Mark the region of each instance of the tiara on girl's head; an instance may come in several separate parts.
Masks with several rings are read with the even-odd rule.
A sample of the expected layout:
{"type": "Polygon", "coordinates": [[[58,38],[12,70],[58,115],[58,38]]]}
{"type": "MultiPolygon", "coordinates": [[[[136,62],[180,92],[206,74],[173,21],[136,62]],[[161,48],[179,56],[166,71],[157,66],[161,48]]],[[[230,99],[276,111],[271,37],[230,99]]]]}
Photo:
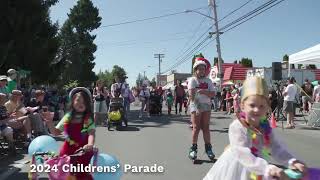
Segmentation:
{"type": "Polygon", "coordinates": [[[252,95],[260,95],[265,97],[268,98],[268,88],[266,82],[263,78],[259,77],[255,76],[257,77],[250,77],[245,80],[243,84],[242,91],[243,91],[241,97],[241,101],[248,97],[252,95]]]}

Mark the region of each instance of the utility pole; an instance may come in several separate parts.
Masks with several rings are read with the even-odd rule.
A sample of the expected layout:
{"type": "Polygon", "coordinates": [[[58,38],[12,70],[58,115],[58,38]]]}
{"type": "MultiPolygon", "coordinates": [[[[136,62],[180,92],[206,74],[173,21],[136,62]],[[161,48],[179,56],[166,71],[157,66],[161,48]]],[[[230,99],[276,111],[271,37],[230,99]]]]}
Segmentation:
{"type": "MultiPolygon", "coordinates": [[[[220,40],[220,34],[218,24],[218,20],[216,6],[217,8],[215,0],[208,0],[209,6],[211,7],[214,17],[213,19],[215,27],[214,32],[215,30],[216,38],[216,45],[218,57],[218,78],[223,78],[222,59],[221,55],[220,40]]],[[[222,82],[221,80],[220,87],[221,87],[222,82]]]]}
{"type": "Polygon", "coordinates": [[[147,71],[143,71],[144,73],[144,77],[143,75],[144,79],[146,79],[145,72],[147,71]]]}
{"type": "Polygon", "coordinates": [[[164,59],[164,54],[154,54],[154,58],[157,58],[159,62],[159,72],[157,78],[157,86],[160,86],[160,81],[161,69],[160,65],[162,60],[163,57],[164,59]]]}

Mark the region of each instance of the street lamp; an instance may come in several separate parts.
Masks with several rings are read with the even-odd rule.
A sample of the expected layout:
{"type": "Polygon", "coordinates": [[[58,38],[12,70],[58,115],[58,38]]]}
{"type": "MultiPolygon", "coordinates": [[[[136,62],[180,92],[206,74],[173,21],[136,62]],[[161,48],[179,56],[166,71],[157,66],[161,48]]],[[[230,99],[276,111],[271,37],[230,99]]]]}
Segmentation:
{"type": "Polygon", "coordinates": [[[202,13],[198,11],[192,10],[186,10],[183,12],[188,13],[193,12],[201,15],[211,19],[214,20],[214,18],[205,14],[202,13]]]}
{"type": "MultiPolygon", "coordinates": [[[[144,74],[143,78],[144,76],[144,79],[146,79],[146,78],[145,74],[146,70],[143,70],[144,74]]],[[[150,68],[152,66],[149,65],[145,68],[150,68]]]]}
{"type": "MultiPolygon", "coordinates": [[[[216,45],[218,57],[218,78],[223,78],[222,59],[221,55],[220,38],[220,34],[222,34],[222,32],[219,32],[218,22],[217,17],[216,4],[215,0],[208,0],[208,3],[209,5],[212,9],[214,17],[209,16],[200,12],[193,10],[186,10],[183,12],[188,13],[193,12],[199,14],[212,20],[213,20],[213,33],[209,33],[209,34],[211,38],[214,33],[216,36],[216,45]]],[[[221,88],[221,84],[220,82],[220,86],[221,88]]]]}

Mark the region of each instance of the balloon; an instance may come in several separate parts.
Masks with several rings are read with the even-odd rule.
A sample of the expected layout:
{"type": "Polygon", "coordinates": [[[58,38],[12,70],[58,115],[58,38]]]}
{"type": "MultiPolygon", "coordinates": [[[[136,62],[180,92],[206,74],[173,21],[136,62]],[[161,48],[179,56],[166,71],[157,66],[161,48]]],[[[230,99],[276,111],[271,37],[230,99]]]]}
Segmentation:
{"type": "MultiPolygon", "coordinates": [[[[94,180],[120,180],[122,173],[119,161],[113,156],[107,154],[103,154],[100,153],[97,155],[97,159],[96,166],[101,167],[105,167],[115,170],[115,172],[94,172],[93,175],[94,180]]],[[[96,165],[94,163],[94,158],[96,157],[92,156],[90,164],[92,165],[96,165]]]]}
{"type": "Polygon", "coordinates": [[[45,152],[49,151],[54,153],[57,154],[58,154],[59,148],[59,146],[56,140],[50,136],[46,135],[44,135],[36,138],[31,142],[28,148],[28,153],[31,157],[35,152],[45,152]]]}
{"type": "Polygon", "coordinates": [[[121,115],[120,111],[113,111],[109,113],[109,116],[110,120],[115,121],[117,121],[121,119],[121,115]]]}

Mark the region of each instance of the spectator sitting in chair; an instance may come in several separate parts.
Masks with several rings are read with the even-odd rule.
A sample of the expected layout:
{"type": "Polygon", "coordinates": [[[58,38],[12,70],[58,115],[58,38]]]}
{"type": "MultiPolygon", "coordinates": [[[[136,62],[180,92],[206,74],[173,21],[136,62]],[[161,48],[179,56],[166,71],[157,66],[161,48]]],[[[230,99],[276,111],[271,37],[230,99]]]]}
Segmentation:
{"type": "Polygon", "coordinates": [[[48,111],[48,107],[46,103],[44,102],[45,92],[42,90],[36,90],[35,93],[35,98],[32,98],[28,105],[28,109],[32,112],[29,116],[29,117],[31,121],[32,129],[35,130],[35,131],[37,135],[41,135],[48,134],[48,133],[47,129],[46,129],[42,118],[40,114],[40,113],[48,111]]]}
{"type": "Polygon", "coordinates": [[[0,136],[2,136],[6,138],[9,142],[9,153],[13,155],[16,153],[15,144],[14,146],[13,132],[12,128],[7,125],[8,121],[14,118],[14,116],[11,116],[11,117],[8,115],[6,107],[4,105],[6,101],[7,97],[7,95],[2,93],[0,93],[0,136]]]}
{"type": "Polygon", "coordinates": [[[8,83],[7,78],[7,77],[2,75],[1,77],[0,75],[0,93],[2,93],[6,95],[6,100],[8,100],[9,96],[9,90],[8,92],[6,85],[7,87],[7,81],[8,83]]]}
{"type": "Polygon", "coordinates": [[[26,146],[32,141],[32,139],[31,132],[32,132],[30,119],[29,119],[27,115],[28,111],[24,106],[21,101],[22,97],[22,92],[18,90],[13,90],[9,101],[5,103],[5,106],[9,115],[10,116],[15,117],[15,118],[8,121],[8,125],[15,130],[23,130],[23,133],[26,134],[27,139],[26,146]]]}

